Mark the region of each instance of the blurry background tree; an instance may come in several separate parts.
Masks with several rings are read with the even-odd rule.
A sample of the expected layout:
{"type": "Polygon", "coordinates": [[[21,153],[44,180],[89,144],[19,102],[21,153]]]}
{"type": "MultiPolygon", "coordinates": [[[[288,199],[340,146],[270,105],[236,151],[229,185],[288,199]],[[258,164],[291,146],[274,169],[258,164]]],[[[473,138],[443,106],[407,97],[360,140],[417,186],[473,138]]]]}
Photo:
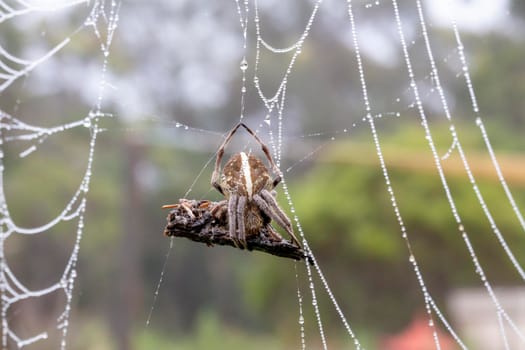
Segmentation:
{"type": "MultiPolygon", "coordinates": [[[[110,60],[110,80],[115,89],[108,92],[109,106],[117,118],[102,120],[106,131],[100,135],[87,211],[70,336],[71,349],[273,349],[297,347],[299,337],[295,271],[292,261],[217,247],[213,249],[176,239],[149,327],[144,326],[170,241],[161,235],[167,213],[159,208],[182,197],[220,199],[210,186],[211,167],[203,168],[221,141],[221,135],[238,120],[242,39],[235,3],[161,0],[155,2],[129,1],[122,4],[119,27],[110,60]]],[[[290,79],[287,100],[282,168],[307,238],[353,327],[371,348],[378,335],[401,329],[424,304],[393,212],[367,126],[362,121],[361,93],[344,1],[325,2],[290,79]]],[[[400,118],[386,116],[378,122],[399,202],[428,286],[442,306],[451,288],[480,285],[464,243],[459,237],[436,172],[424,167],[418,160],[432,161],[407,90],[408,83],[389,0],[376,3],[357,2],[356,13],[362,33],[367,82],[377,110],[403,112],[400,118]],[[413,164],[397,161],[404,156],[413,164]]],[[[494,2],[494,9],[484,10],[485,1],[470,1],[471,17],[493,15],[492,22],[470,27],[471,18],[458,17],[480,107],[498,156],[513,159],[503,172],[516,173],[523,169],[525,144],[525,39],[523,35],[525,8],[520,0],[494,2]]],[[[32,161],[15,160],[18,149],[6,149],[6,192],[13,216],[35,225],[54,215],[54,210],[77,184],[79,164],[61,162],[62,155],[86,154],[86,130],[46,141],[32,161]],[[28,207],[27,198],[41,199],[28,207]]],[[[77,35],[70,46],[24,82],[0,97],[1,108],[39,124],[53,125],[53,115],[79,116],[92,94],[92,83],[75,79],[78,70],[89,70],[93,38],[77,35]],[[37,101],[45,99],[46,113],[37,101]]],[[[483,158],[488,156],[479,132],[473,125],[472,107],[450,42],[450,28],[440,26],[440,7],[427,0],[425,8],[432,23],[432,40],[444,67],[445,85],[457,121],[461,121],[464,147],[483,158]]],[[[497,285],[519,284],[515,270],[500,250],[464,173],[452,177],[450,184],[490,280],[497,285]]],[[[59,227],[51,238],[18,240],[5,250],[21,274],[39,286],[51,277],[32,274],[31,259],[37,259],[59,271],[64,262],[63,243],[71,228],[59,227]]],[[[303,29],[313,4],[309,1],[258,1],[268,39],[277,47],[290,45],[303,29]]],[[[521,263],[525,263],[524,236],[494,176],[480,177],[480,186],[493,213],[521,263]]],[[[2,22],[1,44],[21,53],[32,50],[27,26],[2,22]]],[[[425,61],[414,4],[404,1],[401,8],[407,32],[411,33],[413,62],[425,61]]],[[[439,151],[445,153],[452,142],[441,111],[427,105],[439,151]]],[[[346,344],[338,338],[343,332],[323,293],[319,293],[322,313],[331,344],[346,344]]],[[[265,57],[262,85],[274,86],[280,79],[285,63],[265,57]]],[[[246,99],[247,122],[254,125],[265,114],[251,84],[246,99]]],[[[73,30],[72,22],[41,19],[30,26],[46,26],[46,38],[73,30]]],[[[509,181],[521,209],[525,208],[524,181],[509,181]]],[[[306,306],[308,341],[318,342],[312,310],[306,306]]],[[[254,32],[250,31],[248,54],[253,65],[254,32]]],[[[306,283],[301,265],[298,281],[306,283]]]]}

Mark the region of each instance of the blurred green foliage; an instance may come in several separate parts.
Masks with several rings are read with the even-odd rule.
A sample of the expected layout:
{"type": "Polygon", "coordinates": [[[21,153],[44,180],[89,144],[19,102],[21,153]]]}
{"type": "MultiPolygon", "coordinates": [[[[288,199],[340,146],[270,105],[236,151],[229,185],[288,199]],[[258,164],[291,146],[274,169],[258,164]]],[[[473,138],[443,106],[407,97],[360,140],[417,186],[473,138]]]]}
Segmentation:
{"type": "Polygon", "coordinates": [[[274,349],[278,350],[287,348],[274,337],[270,334],[264,335],[258,332],[250,333],[241,332],[223,325],[220,320],[216,315],[214,311],[207,311],[203,310],[197,319],[196,327],[194,331],[188,334],[177,334],[165,335],[146,330],[142,330],[137,333],[136,348],[145,350],[149,349],[168,350],[206,350],[210,349],[221,350],[252,349],[256,350],[269,349],[274,349]]]}

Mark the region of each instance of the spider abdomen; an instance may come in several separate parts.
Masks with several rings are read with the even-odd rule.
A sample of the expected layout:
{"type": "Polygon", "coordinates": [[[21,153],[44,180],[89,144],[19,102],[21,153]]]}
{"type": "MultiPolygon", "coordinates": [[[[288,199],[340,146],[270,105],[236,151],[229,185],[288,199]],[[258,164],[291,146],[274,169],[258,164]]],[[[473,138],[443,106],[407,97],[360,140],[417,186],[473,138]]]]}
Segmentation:
{"type": "Polygon", "coordinates": [[[222,181],[224,189],[228,192],[234,192],[251,199],[254,194],[258,193],[267,186],[270,181],[270,176],[266,167],[262,162],[262,161],[253,155],[241,152],[232,156],[224,167],[222,181]]]}

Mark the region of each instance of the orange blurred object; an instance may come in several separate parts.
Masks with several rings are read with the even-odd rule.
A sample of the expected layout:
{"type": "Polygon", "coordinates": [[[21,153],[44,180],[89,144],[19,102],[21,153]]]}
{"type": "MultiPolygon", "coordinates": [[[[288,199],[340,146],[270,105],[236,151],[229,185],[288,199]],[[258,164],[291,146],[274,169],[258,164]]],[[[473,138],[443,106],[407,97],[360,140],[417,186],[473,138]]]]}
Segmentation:
{"type": "Polygon", "coordinates": [[[398,334],[385,337],[381,342],[380,349],[383,350],[434,350],[437,348],[434,338],[434,331],[435,331],[439,340],[439,345],[441,350],[456,350],[457,347],[452,337],[435,327],[431,327],[429,324],[429,319],[420,314],[415,316],[409,326],[398,334]]]}

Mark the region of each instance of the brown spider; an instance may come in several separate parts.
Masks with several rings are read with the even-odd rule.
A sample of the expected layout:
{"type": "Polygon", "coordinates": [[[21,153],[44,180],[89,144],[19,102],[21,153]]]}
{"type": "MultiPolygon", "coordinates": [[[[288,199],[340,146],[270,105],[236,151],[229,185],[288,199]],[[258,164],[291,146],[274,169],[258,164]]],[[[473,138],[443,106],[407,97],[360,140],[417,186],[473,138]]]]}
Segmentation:
{"type": "Polygon", "coordinates": [[[291,236],[293,243],[300,247],[299,241],[294,234],[292,225],[290,220],[279,206],[275,198],[275,193],[274,189],[281,181],[280,171],[274,162],[267,147],[252,130],[243,123],[239,123],[231,130],[218,150],[215,166],[211,180],[211,185],[227,198],[211,210],[214,215],[219,216],[227,214],[230,235],[237,247],[242,249],[247,248],[246,236],[258,234],[261,228],[266,227],[272,238],[281,241],[282,237],[271,227],[270,223],[272,219],[291,236]],[[276,178],[272,179],[267,168],[260,159],[250,153],[239,152],[235,154],[227,161],[221,174],[220,167],[225,148],[232,138],[234,134],[241,126],[253,136],[260,145],[270,164],[276,178]]]}

